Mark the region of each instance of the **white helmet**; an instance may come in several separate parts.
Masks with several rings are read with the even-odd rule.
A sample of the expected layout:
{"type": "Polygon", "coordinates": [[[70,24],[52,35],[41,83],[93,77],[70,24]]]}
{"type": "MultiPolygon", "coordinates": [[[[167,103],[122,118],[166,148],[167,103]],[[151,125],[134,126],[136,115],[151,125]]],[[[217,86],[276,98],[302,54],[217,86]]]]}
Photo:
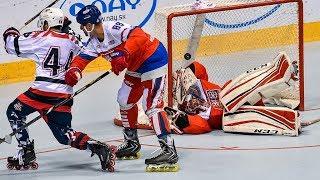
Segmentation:
{"type": "Polygon", "coordinates": [[[45,8],[40,14],[37,26],[42,29],[45,24],[45,20],[47,22],[49,27],[60,26],[62,26],[64,21],[64,15],[62,10],[58,8],[45,8]]]}

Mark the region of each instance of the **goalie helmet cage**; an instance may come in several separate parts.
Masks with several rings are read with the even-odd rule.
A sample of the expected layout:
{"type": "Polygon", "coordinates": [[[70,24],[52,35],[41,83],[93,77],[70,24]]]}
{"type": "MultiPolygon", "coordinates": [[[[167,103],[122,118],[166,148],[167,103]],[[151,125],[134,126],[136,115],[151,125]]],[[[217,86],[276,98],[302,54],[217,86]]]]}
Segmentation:
{"type": "MultiPolygon", "coordinates": [[[[304,103],[304,66],[303,33],[303,4],[302,0],[215,0],[215,6],[204,9],[196,10],[191,10],[191,5],[168,7],[157,11],[155,15],[155,32],[156,36],[167,48],[169,57],[168,68],[168,82],[166,96],[169,106],[173,106],[174,102],[173,93],[173,72],[185,66],[195,59],[206,66],[209,76],[209,81],[215,82],[222,86],[226,81],[235,77],[250,69],[271,61],[279,52],[284,51],[289,55],[291,61],[296,61],[298,66],[298,74],[299,78],[293,98],[300,100],[299,110],[305,110],[304,103]]],[[[292,96],[291,91],[289,96],[292,96]]]]}

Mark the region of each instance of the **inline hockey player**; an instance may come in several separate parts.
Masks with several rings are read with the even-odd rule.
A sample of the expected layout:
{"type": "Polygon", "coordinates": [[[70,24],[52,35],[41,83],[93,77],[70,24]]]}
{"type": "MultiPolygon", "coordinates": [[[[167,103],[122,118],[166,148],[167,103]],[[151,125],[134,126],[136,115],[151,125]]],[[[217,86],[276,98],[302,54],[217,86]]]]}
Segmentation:
{"type": "Polygon", "coordinates": [[[277,106],[273,107],[268,106],[264,106],[264,102],[269,102],[268,99],[276,97],[278,93],[293,86],[296,76],[296,66],[290,62],[289,57],[284,53],[280,53],[273,61],[258,68],[253,69],[226,83],[222,89],[217,85],[207,81],[207,74],[204,67],[196,63],[192,64],[188,68],[178,71],[175,81],[175,96],[178,103],[178,110],[165,106],[165,110],[175,126],[185,133],[194,134],[199,134],[209,132],[215,129],[222,129],[226,132],[254,133],[259,134],[275,134],[293,136],[298,136],[300,128],[300,123],[297,112],[293,110],[297,105],[297,102],[282,104],[284,103],[278,103],[281,107],[277,106]]]}
{"type": "Polygon", "coordinates": [[[161,42],[143,31],[141,28],[132,26],[123,22],[115,21],[102,23],[101,13],[95,5],[87,5],[78,12],[76,19],[84,33],[90,37],[86,46],[82,52],[74,58],[66,75],[66,83],[72,86],[76,84],[82,76],[81,72],[90,61],[101,55],[105,58],[111,61],[112,71],[117,75],[127,68],[122,85],[118,92],[118,96],[117,100],[119,104],[122,123],[124,126],[123,135],[124,133],[124,142],[119,146],[116,154],[119,159],[138,158],[141,147],[138,137],[136,126],[138,114],[137,102],[143,95],[143,108],[150,121],[157,136],[162,150],[160,154],[154,157],[145,160],[147,167],[146,171],[177,171],[178,156],[175,148],[174,141],[170,134],[169,122],[165,113],[162,109],[163,107],[163,96],[165,84],[167,63],[168,59],[166,50],[161,42]]]}
{"type": "MultiPolygon", "coordinates": [[[[7,116],[13,131],[26,123],[26,117],[30,114],[37,111],[43,115],[49,108],[70,97],[73,92],[73,88],[65,83],[65,73],[73,56],[80,52],[79,42],[74,36],[61,32],[62,27],[64,23],[64,16],[62,10],[55,8],[47,8],[41,12],[38,23],[38,27],[42,30],[20,35],[18,30],[12,27],[7,29],[3,34],[5,44],[5,48],[8,53],[21,57],[34,59],[36,66],[36,77],[31,87],[25,92],[19,95],[7,108],[7,116]]],[[[95,154],[99,157],[103,171],[104,170],[114,171],[114,166],[115,155],[110,146],[96,141],[92,139],[85,133],[73,130],[71,126],[72,114],[71,116],[72,99],[65,104],[57,108],[43,117],[58,142],[82,150],[88,149],[92,152],[91,156],[95,154]]],[[[16,155],[12,157],[8,157],[8,163],[7,167],[11,169],[15,168],[19,170],[22,167],[27,170],[31,166],[32,169],[37,169],[36,156],[34,149],[34,141],[30,139],[27,128],[16,134],[16,138],[18,142],[18,151],[16,155]]]]}

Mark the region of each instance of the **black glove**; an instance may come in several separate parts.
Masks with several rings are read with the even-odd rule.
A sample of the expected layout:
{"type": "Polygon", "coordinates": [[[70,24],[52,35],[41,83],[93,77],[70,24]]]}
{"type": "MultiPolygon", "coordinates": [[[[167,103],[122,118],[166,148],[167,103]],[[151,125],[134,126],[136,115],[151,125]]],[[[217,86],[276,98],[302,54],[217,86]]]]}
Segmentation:
{"type": "Polygon", "coordinates": [[[4,31],[3,36],[4,41],[6,42],[6,40],[9,35],[20,36],[20,32],[15,28],[13,27],[12,27],[8,28],[8,29],[4,31]]]}

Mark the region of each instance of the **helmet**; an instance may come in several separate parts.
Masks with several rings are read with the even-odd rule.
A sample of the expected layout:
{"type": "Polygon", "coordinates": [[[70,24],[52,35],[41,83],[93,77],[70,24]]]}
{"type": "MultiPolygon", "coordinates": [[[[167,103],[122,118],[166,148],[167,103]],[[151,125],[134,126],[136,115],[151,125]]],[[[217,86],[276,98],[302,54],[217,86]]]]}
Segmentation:
{"type": "Polygon", "coordinates": [[[49,27],[60,26],[62,26],[64,21],[64,15],[62,10],[58,8],[45,8],[40,14],[40,16],[38,22],[38,27],[42,29],[45,23],[46,22],[47,22],[49,27]]]}
{"type": "Polygon", "coordinates": [[[84,25],[89,24],[87,23],[95,24],[100,23],[102,21],[101,14],[100,10],[95,6],[93,5],[88,5],[84,7],[77,13],[76,19],[79,24],[84,25]]]}

